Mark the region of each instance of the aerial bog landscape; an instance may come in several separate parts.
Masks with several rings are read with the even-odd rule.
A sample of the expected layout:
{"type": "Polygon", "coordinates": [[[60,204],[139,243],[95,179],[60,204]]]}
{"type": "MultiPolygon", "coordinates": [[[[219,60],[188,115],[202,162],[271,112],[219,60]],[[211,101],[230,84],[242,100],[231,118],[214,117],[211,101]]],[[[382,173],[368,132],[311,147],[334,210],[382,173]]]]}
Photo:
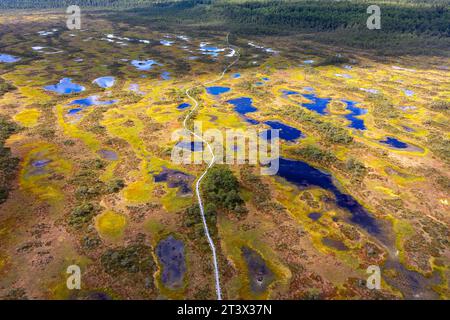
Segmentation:
{"type": "MultiPolygon", "coordinates": [[[[350,22],[343,28],[336,19],[320,30],[318,22],[303,19],[301,31],[296,30],[295,17],[286,21],[265,14],[263,6],[279,6],[268,1],[189,1],[163,1],[148,8],[81,8],[81,28],[70,28],[65,8],[16,8],[7,4],[0,12],[0,298],[10,299],[449,299],[450,255],[449,229],[450,151],[450,29],[448,5],[420,9],[436,23],[410,36],[407,22],[400,35],[390,28],[396,15],[394,6],[384,25],[382,5],[380,31],[366,28],[367,4],[354,0],[363,34],[350,22]],[[80,286],[70,286],[73,267],[80,272],[80,286]],[[263,146],[252,150],[251,141],[263,146]]],[[[286,6],[308,6],[314,13],[316,2],[286,0],[286,6]]],[[[349,11],[344,1],[336,4],[343,17],[349,11]]]]}

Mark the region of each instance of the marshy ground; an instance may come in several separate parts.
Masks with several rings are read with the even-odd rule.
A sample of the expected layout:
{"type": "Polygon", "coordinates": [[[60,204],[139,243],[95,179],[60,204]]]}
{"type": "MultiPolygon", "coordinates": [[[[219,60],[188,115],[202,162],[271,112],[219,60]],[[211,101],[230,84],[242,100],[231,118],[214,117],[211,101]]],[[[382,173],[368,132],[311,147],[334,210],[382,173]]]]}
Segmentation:
{"type": "MultiPolygon", "coordinates": [[[[2,149],[0,221],[0,296],[6,298],[55,299],[149,299],[164,298],[215,299],[211,256],[195,206],[196,200],[192,193],[194,181],[204,170],[205,165],[175,165],[170,154],[177,142],[171,140],[171,133],[180,128],[190,105],[184,90],[217,77],[237,52],[225,49],[225,32],[158,32],[149,28],[110,21],[100,13],[91,13],[80,30],[66,30],[64,15],[47,12],[43,14],[0,14],[0,106],[2,149]],[[82,290],[66,289],[66,268],[74,263],[82,268],[82,290]]],[[[449,298],[449,143],[450,59],[438,56],[378,56],[371,52],[329,46],[294,37],[229,37],[232,44],[240,48],[241,59],[218,84],[194,92],[200,104],[194,120],[202,121],[203,129],[281,128],[281,174],[261,177],[257,167],[236,164],[229,167],[238,181],[239,197],[245,202],[235,209],[215,208],[215,216],[209,220],[218,254],[223,296],[228,299],[302,299],[449,298]],[[368,265],[379,265],[382,271],[381,290],[367,290],[365,283],[368,265]]]]}

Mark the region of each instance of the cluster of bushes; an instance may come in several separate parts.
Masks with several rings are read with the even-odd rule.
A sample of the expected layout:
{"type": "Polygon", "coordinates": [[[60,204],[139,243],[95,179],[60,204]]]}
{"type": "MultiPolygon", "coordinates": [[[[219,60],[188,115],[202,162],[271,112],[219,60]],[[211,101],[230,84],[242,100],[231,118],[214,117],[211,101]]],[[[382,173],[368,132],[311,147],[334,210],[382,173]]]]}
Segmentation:
{"type": "Polygon", "coordinates": [[[399,114],[399,110],[384,96],[379,94],[371,94],[373,95],[369,95],[369,99],[372,103],[373,105],[372,112],[373,116],[380,119],[391,118],[398,118],[399,114]]]}
{"type": "Polygon", "coordinates": [[[357,160],[353,158],[349,158],[345,164],[345,168],[347,172],[351,177],[354,182],[360,182],[363,180],[367,173],[367,169],[364,164],[357,160]]]}
{"type": "Polygon", "coordinates": [[[314,145],[308,145],[308,146],[298,149],[293,150],[292,153],[295,157],[299,157],[307,162],[317,163],[321,166],[326,167],[333,167],[351,178],[354,183],[359,182],[363,180],[367,173],[367,169],[363,163],[353,158],[349,158],[346,162],[340,160],[331,152],[327,150],[324,150],[314,145]]]}
{"type": "Polygon", "coordinates": [[[316,131],[319,135],[324,136],[325,142],[345,144],[349,144],[353,142],[353,138],[349,132],[345,129],[337,126],[329,122],[323,120],[314,115],[310,112],[297,108],[293,111],[286,111],[284,115],[287,117],[292,117],[296,120],[308,126],[312,129],[316,131]]]}
{"type": "Polygon", "coordinates": [[[10,188],[10,180],[14,177],[19,161],[19,159],[15,157],[12,157],[11,152],[9,148],[5,147],[5,141],[13,134],[19,131],[21,128],[14,123],[9,121],[4,117],[0,115],[0,204],[6,201],[9,194],[10,188]]]}
{"type": "Polygon", "coordinates": [[[253,197],[252,201],[256,208],[260,211],[265,211],[269,209],[273,209],[277,205],[271,201],[271,194],[269,186],[262,181],[261,177],[253,172],[253,167],[249,165],[244,165],[240,171],[240,176],[242,183],[247,189],[251,190],[253,197]]]}
{"type": "Polygon", "coordinates": [[[106,272],[115,275],[119,274],[123,272],[134,274],[151,275],[155,268],[155,263],[152,254],[152,247],[139,243],[137,244],[132,244],[125,247],[114,249],[108,249],[101,257],[101,263],[106,272]]]}
{"type": "Polygon", "coordinates": [[[125,187],[125,182],[121,179],[116,179],[109,181],[105,183],[98,179],[99,175],[98,170],[105,169],[105,162],[99,159],[89,160],[82,163],[82,168],[78,174],[72,179],[72,183],[77,186],[75,193],[77,199],[82,200],[89,200],[97,197],[101,195],[119,192],[123,188],[125,187]]]}
{"type": "Polygon", "coordinates": [[[427,144],[434,154],[443,159],[446,163],[450,163],[450,140],[440,135],[436,134],[432,134],[427,137],[427,144]]]}
{"type": "Polygon", "coordinates": [[[245,204],[239,193],[240,189],[239,186],[239,182],[228,167],[224,165],[216,165],[210,169],[202,185],[202,192],[204,196],[205,202],[209,206],[209,210],[215,210],[219,209],[231,211],[235,213],[239,217],[246,212],[245,204]]]}
{"type": "Polygon", "coordinates": [[[4,95],[4,94],[8,92],[16,89],[16,87],[15,87],[9,83],[5,81],[1,78],[0,79],[0,97],[4,95]]]}
{"type": "MultiPolygon", "coordinates": [[[[204,228],[199,207],[197,203],[186,209],[185,214],[184,226],[189,228],[188,237],[192,239],[204,239],[204,228]]],[[[216,209],[209,205],[205,205],[205,218],[209,229],[210,234],[213,238],[217,234],[216,221],[216,209]]],[[[204,242],[205,247],[208,245],[204,242]]]]}
{"type": "Polygon", "coordinates": [[[448,112],[450,109],[450,103],[449,101],[439,100],[437,101],[433,101],[429,106],[430,109],[434,111],[441,112],[448,112]]]}
{"type": "Polygon", "coordinates": [[[77,200],[77,204],[70,214],[68,223],[75,228],[79,229],[91,222],[93,217],[98,213],[100,209],[98,205],[95,204],[98,197],[106,194],[117,193],[126,186],[122,179],[114,179],[107,182],[103,182],[98,178],[100,175],[98,171],[105,168],[105,162],[99,159],[83,161],[79,173],[70,181],[76,187],[75,194],[77,200]]]}
{"type": "MultiPolygon", "coordinates": [[[[216,223],[218,211],[223,210],[234,213],[239,218],[247,212],[244,201],[239,194],[239,182],[228,167],[223,165],[216,165],[210,169],[202,185],[202,189],[204,209],[205,218],[208,225],[211,236],[214,237],[217,233],[216,223]]],[[[203,223],[201,219],[200,209],[197,203],[186,209],[185,214],[184,226],[190,230],[188,236],[192,239],[200,239],[204,237],[203,223]]],[[[206,248],[208,244],[205,241],[203,244],[206,248]]]]}
{"type": "Polygon", "coordinates": [[[327,150],[323,150],[314,145],[309,145],[299,149],[294,150],[293,153],[296,156],[300,157],[305,160],[312,162],[317,163],[323,166],[327,166],[335,164],[339,161],[333,153],[327,150]]]}
{"type": "Polygon", "coordinates": [[[88,202],[89,203],[84,203],[77,206],[73,209],[70,215],[69,220],[69,225],[70,225],[77,229],[81,228],[84,225],[90,223],[90,222],[95,215],[100,211],[100,208],[96,205],[92,203],[88,202]]]}
{"type": "Polygon", "coordinates": [[[338,65],[346,63],[349,63],[350,59],[341,55],[336,55],[325,58],[323,61],[322,61],[315,64],[315,66],[321,66],[338,65]]]}

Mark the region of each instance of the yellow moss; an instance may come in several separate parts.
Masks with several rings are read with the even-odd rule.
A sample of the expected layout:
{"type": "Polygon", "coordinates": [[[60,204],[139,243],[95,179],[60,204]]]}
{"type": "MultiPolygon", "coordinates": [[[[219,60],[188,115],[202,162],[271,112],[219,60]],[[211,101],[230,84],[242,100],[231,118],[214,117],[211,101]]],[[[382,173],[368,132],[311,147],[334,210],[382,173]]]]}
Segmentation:
{"type": "Polygon", "coordinates": [[[378,190],[382,192],[392,198],[397,198],[400,196],[396,193],[391,189],[386,187],[380,186],[375,186],[374,190],[378,190]]]}
{"type": "Polygon", "coordinates": [[[41,114],[41,111],[35,108],[31,108],[33,109],[26,109],[20,112],[14,116],[14,120],[20,123],[22,126],[27,127],[32,127],[36,125],[41,114]]]}
{"type": "Polygon", "coordinates": [[[120,239],[123,235],[127,222],[126,216],[116,213],[112,211],[106,211],[96,217],[95,222],[97,230],[102,237],[111,240],[115,240],[120,239]]]}
{"type": "Polygon", "coordinates": [[[169,188],[168,191],[161,201],[166,211],[171,212],[177,212],[188,207],[192,204],[193,199],[192,196],[178,196],[177,194],[178,188],[169,188]]]}
{"type": "Polygon", "coordinates": [[[407,222],[402,220],[397,219],[393,217],[389,217],[392,222],[394,233],[396,237],[396,242],[395,240],[396,247],[398,251],[399,261],[403,263],[404,263],[405,259],[405,253],[403,245],[405,240],[414,234],[414,230],[412,226],[407,222]]]}
{"type": "Polygon", "coordinates": [[[284,266],[275,254],[262,241],[262,230],[254,231],[245,231],[237,230],[232,222],[223,216],[218,216],[218,228],[221,241],[221,245],[226,255],[229,260],[239,272],[237,277],[232,280],[228,288],[230,298],[235,299],[267,299],[270,295],[273,287],[278,284],[284,287],[288,284],[291,274],[290,270],[284,266]],[[249,279],[247,275],[248,269],[241,251],[242,246],[246,246],[258,252],[276,277],[273,282],[266,291],[260,294],[256,294],[251,291],[249,279]]]}
{"type": "Polygon", "coordinates": [[[21,94],[25,97],[28,104],[38,103],[39,104],[45,104],[51,101],[52,97],[44,92],[40,89],[35,88],[31,87],[19,87],[19,90],[21,94]]]}
{"type": "Polygon", "coordinates": [[[152,198],[152,193],[154,185],[155,184],[140,180],[129,184],[124,188],[123,193],[126,200],[133,203],[142,203],[149,202],[152,198]]]}
{"type": "Polygon", "coordinates": [[[72,167],[70,163],[63,159],[61,159],[56,146],[48,143],[41,142],[23,146],[26,148],[31,148],[22,161],[22,168],[20,171],[19,180],[21,187],[32,192],[42,200],[47,200],[54,201],[63,199],[63,194],[61,189],[64,184],[64,180],[60,180],[50,179],[53,174],[68,175],[70,172],[72,167]],[[48,164],[42,169],[36,168],[32,163],[39,160],[49,160],[48,164]]]}
{"type": "MultiPolygon", "coordinates": [[[[56,108],[57,116],[57,120],[60,127],[64,130],[64,134],[70,137],[82,140],[93,152],[97,152],[101,147],[101,145],[97,137],[93,134],[89,132],[84,131],[78,128],[76,124],[69,123],[65,121],[64,117],[65,111],[64,113],[65,108],[61,105],[57,105],[56,108]]],[[[92,110],[86,112],[89,114],[92,110]]]]}

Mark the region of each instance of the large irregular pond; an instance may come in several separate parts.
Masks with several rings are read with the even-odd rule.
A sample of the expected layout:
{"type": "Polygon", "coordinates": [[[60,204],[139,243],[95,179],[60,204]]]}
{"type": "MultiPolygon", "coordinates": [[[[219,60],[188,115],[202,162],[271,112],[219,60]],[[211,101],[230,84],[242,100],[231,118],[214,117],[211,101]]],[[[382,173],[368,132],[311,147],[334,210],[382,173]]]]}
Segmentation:
{"type": "Polygon", "coordinates": [[[78,84],[71,82],[73,81],[69,78],[64,78],[60,80],[60,82],[54,85],[49,85],[44,87],[45,90],[55,92],[59,94],[69,94],[82,92],[86,88],[78,84]]]}
{"type": "Polygon", "coordinates": [[[98,96],[94,95],[95,96],[90,96],[86,98],[78,99],[74,100],[68,104],[71,106],[74,105],[78,105],[82,107],[88,107],[94,105],[109,105],[113,104],[117,102],[117,100],[112,100],[100,101],[98,96]]]}
{"type": "Polygon", "coordinates": [[[399,261],[389,258],[382,269],[387,270],[394,270],[395,276],[388,272],[383,272],[383,279],[390,285],[400,290],[404,296],[404,298],[409,300],[418,299],[424,300],[425,299],[439,299],[439,295],[433,290],[433,286],[439,285],[442,281],[441,277],[436,270],[430,277],[426,277],[415,271],[409,270],[402,264],[399,261]]]}
{"type": "Polygon", "coordinates": [[[367,114],[368,110],[363,108],[360,108],[356,106],[357,102],[349,100],[343,100],[341,101],[347,104],[346,109],[352,112],[349,114],[345,115],[345,118],[351,122],[349,126],[348,127],[360,130],[366,130],[366,127],[364,123],[364,120],[357,117],[359,116],[367,114]]]}
{"type": "MultiPolygon", "coordinates": [[[[278,121],[265,121],[264,123],[270,126],[272,129],[276,129],[280,130],[279,133],[279,138],[284,140],[287,141],[294,141],[301,137],[302,137],[302,132],[299,130],[295,128],[278,121]]],[[[268,130],[263,132],[262,136],[268,140],[270,141],[271,139],[271,130],[268,130]]]]}
{"type": "Polygon", "coordinates": [[[349,211],[352,216],[350,220],[363,228],[372,235],[379,235],[381,231],[378,223],[374,217],[360,204],[350,195],[342,193],[333,182],[332,176],[328,173],[317,169],[302,161],[279,158],[279,170],[277,175],[300,187],[306,188],[314,185],[334,193],[336,205],[349,211]]]}
{"type": "Polygon", "coordinates": [[[13,56],[14,55],[4,54],[0,54],[0,63],[13,63],[17,62],[21,60],[21,58],[13,56]]]}
{"type": "Polygon", "coordinates": [[[326,111],[328,103],[331,101],[331,98],[320,98],[316,96],[316,95],[312,93],[307,93],[309,94],[302,94],[302,96],[312,101],[312,103],[302,103],[302,106],[308,109],[309,110],[314,111],[324,116],[327,112],[326,111]]]}
{"type": "Polygon", "coordinates": [[[161,279],[162,282],[166,287],[174,289],[181,287],[183,284],[184,275],[186,271],[185,254],[184,243],[180,240],[175,239],[171,234],[170,236],[160,241],[156,248],[156,253],[162,266],[161,279]]]}
{"type": "Polygon", "coordinates": [[[395,149],[404,149],[408,148],[408,144],[397,139],[398,138],[391,137],[387,137],[383,140],[378,141],[383,144],[385,144],[395,149]]]}
{"type": "Polygon", "coordinates": [[[191,186],[195,180],[194,176],[187,174],[181,171],[170,169],[163,167],[163,170],[159,173],[153,175],[155,182],[167,182],[167,186],[170,188],[178,188],[179,190],[178,195],[183,196],[192,194],[192,190],[191,186]]]}
{"type": "Polygon", "coordinates": [[[258,110],[257,108],[252,105],[252,99],[248,97],[242,97],[240,98],[233,99],[226,101],[229,103],[235,106],[234,110],[241,115],[245,115],[248,113],[254,112],[258,110]]]}
{"type": "Polygon", "coordinates": [[[211,86],[206,88],[207,93],[212,95],[217,96],[224,93],[229,92],[231,89],[229,87],[217,86],[211,86]]]}
{"type": "Polygon", "coordinates": [[[253,293],[260,294],[266,291],[269,285],[274,281],[275,277],[273,272],[269,268],[264,260],[259,254],[259,253],[250,248],[244,245],[241,249],[242,255],[245,261],[247,268],[248,275],[250,284],[250,288],[253,293]]]}

